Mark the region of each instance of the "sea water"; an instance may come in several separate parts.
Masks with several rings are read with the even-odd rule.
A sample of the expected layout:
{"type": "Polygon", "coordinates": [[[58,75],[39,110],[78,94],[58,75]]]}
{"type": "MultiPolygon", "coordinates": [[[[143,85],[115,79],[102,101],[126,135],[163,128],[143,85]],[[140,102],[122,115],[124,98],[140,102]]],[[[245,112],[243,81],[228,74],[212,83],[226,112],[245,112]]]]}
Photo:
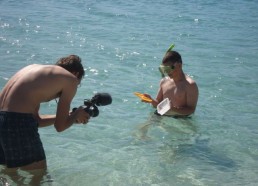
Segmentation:
{"type": "MultiPolygon", "coordinates": [[[[61,57],[71,54],[76,54],[80,56],[85,67],[86,74],[70,107],[77,107],[83,104],[83,99],[90,99],[96,92],[109,92],[114,100],[111,105],[99,107],[100,115],[91,119],[87,125],[74,125],[62,133],[57,133],[53,126],[38,129],[47,155],[48,173],[41,181],[41,185],[62,185],[117,186],[157,185],[161,186],[180,185],[255,185],[258,181],[258,75],[258,1],[254,0],[205,1],[195,0],[185,1],[171,0],[167,1],[105,0],[94,1],[84,0],[56,0],[30,0],[24,1],[0,0],[0,86],[1,90],[12,75],[21,68],[32,63],[53,64],[61,57]],[[132,93],[136,92],[149,93],[155,98],[161,77],[158,69],[165,51],[174,42],[175,48],[182,55],[184,71],[197,82],[199,89],[199,99],[195,114],[190,118],[185,119],[166,117],[158,117],[152,113],[156,110],[148,104],[143,103],[132,93]]],[[[10,185],[33,184],[33,175],[22,173],[15,180],[0,172],[1,177],[10,185]]],[[[53,114],[56,110],[56,101],[41,104],[40,114],[53,114]]]]}

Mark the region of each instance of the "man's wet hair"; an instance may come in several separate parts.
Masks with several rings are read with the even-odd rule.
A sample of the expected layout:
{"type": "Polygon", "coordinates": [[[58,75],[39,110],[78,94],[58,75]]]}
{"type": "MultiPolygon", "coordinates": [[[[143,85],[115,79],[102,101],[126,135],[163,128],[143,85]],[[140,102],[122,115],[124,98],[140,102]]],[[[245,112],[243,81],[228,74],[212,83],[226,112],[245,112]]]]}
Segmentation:
{"type": "Polygon", "coordinates": [[[82,79],[82,78],[85,74],[84,68],[83,67],[81,63],[81,58],[79,56],[75,55],[68,55],[70,56],[60,58],[56,63],[56,65],[60,66],[61,67],[62,67],[68,71],[72,73],[74,72],[78,72],[79,73],[79,77],[77,78],[81,79],[82,79]]]}
{"type": "Polygon", "coordinates": [[[162,63],[163,64],[170,62],[174,63],[179,62],[177,63],[182,63],[182,59],[180,54],[176,51],[172,50],[173,51],[168,51],[163,58],[162,63]]]}

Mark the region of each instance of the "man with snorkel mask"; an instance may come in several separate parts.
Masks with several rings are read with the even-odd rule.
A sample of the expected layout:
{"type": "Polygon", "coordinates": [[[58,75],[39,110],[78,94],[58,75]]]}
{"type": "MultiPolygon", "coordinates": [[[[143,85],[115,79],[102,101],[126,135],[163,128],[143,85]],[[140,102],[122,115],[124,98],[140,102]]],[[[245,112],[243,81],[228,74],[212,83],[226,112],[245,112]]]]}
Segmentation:
{"type": "MultiPolygon", "coordinates": [[[[183,72],[182,65],[182,60],[181,55],[177,52],[172,50],[174,46],[172,44],[165,54],[163,58],[162,63],[159,68],[163,78],[160,82],[160,86],[155,100],[148,94],[143,94],[152,100],[151,102],[152,106],[156,108],[160,102],[167,98],[169,99],[170,103],[170,109],[164,114],[170,116],[188,116],[194,113],[197,104],[198,98],[198,87],[195,81],[190,77],[183,72]]],[[[142,100],[146,103],[147,101],[142,100]]]]}

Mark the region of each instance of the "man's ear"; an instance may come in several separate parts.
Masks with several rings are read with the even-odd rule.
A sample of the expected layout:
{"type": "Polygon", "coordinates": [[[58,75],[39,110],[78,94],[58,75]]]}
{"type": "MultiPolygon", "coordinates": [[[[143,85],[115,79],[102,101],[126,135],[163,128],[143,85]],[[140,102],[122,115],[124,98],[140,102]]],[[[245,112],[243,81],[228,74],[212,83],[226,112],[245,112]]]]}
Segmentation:
{"type": "Polygon", "coordinates": [[[72,72],[72,74],[76,76],[78,79],[79,73],[80,72],[72,72]]]}
{"type": "Polygon", "coordinates": [[[176,66],[180,67],[181,69],[182,67],[182,63],[176,62],[176,64],[175,62],[176,66]]]}

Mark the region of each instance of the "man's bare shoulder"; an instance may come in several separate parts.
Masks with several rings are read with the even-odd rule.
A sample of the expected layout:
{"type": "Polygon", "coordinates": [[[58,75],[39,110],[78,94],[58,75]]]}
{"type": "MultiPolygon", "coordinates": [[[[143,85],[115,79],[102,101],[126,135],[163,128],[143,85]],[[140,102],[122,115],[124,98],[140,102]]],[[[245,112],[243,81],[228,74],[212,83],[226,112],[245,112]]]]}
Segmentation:
{"type": "Polygon", "coordinates": [[[185,75],[186,79],[186,80],[189,84],[190,85],[196,85],[196,81],[188,75],[185,75]]]}
{"type": "Polygon", "coordinates": [[[162,84],[168,81],[169,81],[169,77],[165,77],[160,80],[160,84],[162,84]]]}
{"type": "Polygon", "coordinates": [[[191,78],[190,76],[186,75],[186,81],[188,82],[187,85],[187,89],[192,92],[196,92],[198,95],[198,87],[196,81],[191,78]]]}
{"type": "Polygon", "coordinates": [[[69,77],[74,77],[72,73],[61,67],[56,65],[47,65],[37,64],[33,64],[31,65],[30,65],[22,69],[23,73],[25,71],[33,73],[40,75],[42,74],[42,75],[46,74],[44,75],[63,75],[69,77]]]}
{"type": "Polygon", "coordinates": [[[76,76],[62,67],[55,65],[46,65],[43,67],[42,65],[41,69],[42,67],[43,76],[47,76],[46,78],[50,79],[54,79],[59,82],[59,83],[64,85],[65,84],[69,85],[70,83],[74,84],[74,83],[76,84],[78,80],[77,80],[76,76]]]}
{"type": "MultiPolygon", "coordinates": [[[[60,88],[64,86],[68,86],[71,84],[75,84],[77,83],[77,79],[72,73],[61,67],[56,65],[47,65],[33,64],[28,66],[23,69],[16,75],[15,79],[19,79],[21,73],[22,77],[18,82],[24,86],[26,85],[30,87],[40,85],[40,87],[44,87],[47,81],[47,84],[49,86],[45,87],[45,89],[49,89],[47,87],[50,87],[54,89],[59,87],[60,88]]],[[[41,88],[37,89],[40,90],[41,88]]]]}

